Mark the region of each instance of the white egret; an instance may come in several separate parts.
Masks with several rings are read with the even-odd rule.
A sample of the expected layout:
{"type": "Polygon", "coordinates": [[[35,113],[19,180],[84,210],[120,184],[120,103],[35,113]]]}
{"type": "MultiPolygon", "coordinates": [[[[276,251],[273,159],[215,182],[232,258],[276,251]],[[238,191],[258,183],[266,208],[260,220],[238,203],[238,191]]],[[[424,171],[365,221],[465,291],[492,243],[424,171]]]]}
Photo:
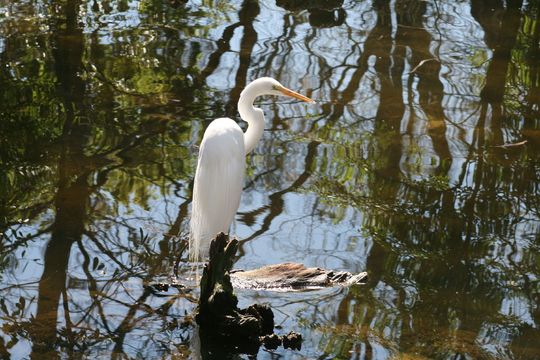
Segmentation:
{"type": "Polygon", "coordinates": [[[190,223],[189,254],[190,260],[196,261],[208,255],[208,251],[211,240],[220,232],[228,233],[239,205],[243,184],[244,171],[246,166],[245,159],[246,154],[253,150],[263,133],[265,121],[263,111],[253,106],[255,98],[262,95],[283,95],[295,98],[310,103],[315,103],[311,99],[284,87],[276,80],[268,77],[264,77],[255,80],[246,86],[240,96],[238,103],[238,109],[241,119],[249,123],[245,134],[236,122],[229,118],[218,118],[209,125],[204,134],[199,151],[198,163],[195,176],[192,206],[192,214],[190,223]]]}

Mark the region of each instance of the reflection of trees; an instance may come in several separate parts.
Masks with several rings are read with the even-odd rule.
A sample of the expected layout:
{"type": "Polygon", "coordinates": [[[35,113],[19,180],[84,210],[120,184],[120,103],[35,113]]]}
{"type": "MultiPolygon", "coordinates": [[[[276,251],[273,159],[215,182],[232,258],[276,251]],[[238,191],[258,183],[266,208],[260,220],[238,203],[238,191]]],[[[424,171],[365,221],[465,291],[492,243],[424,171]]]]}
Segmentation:
{"type": "MultiPolygon", "coordinates": [[[[305,158],[305,169],[289,187],[273,193],[269,195],[269,205],[247,212],[241,214],[243,221],[249,224],[253,222],[254,217],[261,214],[267,210],[268,212],[262,221],[261,227],[247,238],[241,240],[241,244],[255,238],[268,230],[273,220],[283,211],[284,203],[283,196],[287,193],[299,189],[309,178],[312,172],[312,165],[316,154],[317,144],[316,142],[311,142],[308,146],[308,151],[305,158]]],[[[243,253],[243,249],[240,245],[239,251],[241,256],[243,253]]]]}
{"type": "Polygon", "coordinates": [[[238,69],[236,75],[234,88],[231,91],[229,102],[227,105],[228,113],[233,116],[237,114],[237,104],[241,93],[248,81],[247,77],[248,69],[251,63],[251,59],[253,48],[257,41],[257,34],[253,26],[253,23],[260,11],[259,5],[257,1],[247,0],[242,5],[242,7],[239,12],[239,21],[243,27],[243,35],[240,48],[238,69]]]}
{"type": "MultiPolygon", "coordinates": [[[[58,308],[62,297],[65,309],[69,308],[69,300],[66,296],[66,278],[72,245],[82,238],[85,225],[86,209],[90,193],[88,178],[90,173],[89,169],[77,166],[77,159],[83,156],[84,146],[89,135],[90,127],[79,116],[83,107],[84,91],[84,84],[80,76],[83,48],[82,31],[77,24],[77,9],[81,4],[77,1],[68,1],[65,6],[65,14],[57,20],[52,40],[54,49],[53,54],[60,97],[64,99],[65,119],[61,139],[62,147],[58,166],[59,172],[58,189],[55,198],[56,217],[52,227],[51,238],[47,245],[43,259],[44,267],[38,290],[37,311],[35,317],[35,322],[31,328],[31,337],[33,341],[33,358],[38,358],[49,351],[53,350],[56,343],[58,308]]],[[[67,336],[73,342],[68,310],[66,321],[67,336]]]]}
{"type": "Polygon", "coordinates": [[[526,35],[530,36],[530,46],[528,51],[525,56],[525,62],[530,69],[529,82],[530,88],[526,98],[530,109],[537,115],[540,113],[540,65],[537,60],[540,56],[540,28],[539,24],[540,18],[540,6],[536,5],[536,10],[533,6],[530,16],[531,19],[535,25],[529,31],[526,35]]]}
{"type": "MultiPolygon", "coordinates": [[[[72,245],[77,244],[85,259],[81,265],[89,283],[90,296],[94,302],[90,308],[97,306],[104,329],[110,329],[100,297],[91,294],[100,291],[90,270],[90,257],[82,241],[85,230],[88,214],[87,206],[92,192],[96,191],[107,179],[106,172],[101,172],[97,186],[91,186],[90,175],[98,169],[110,163],[104,156],[100,162],[98,155],[90,158],[83,153],[90,136],[91,128],[81,116],[84,112],[85,85],[80,76],[82,71],[83,43],[82,31],[77,24],[77,11],[80,4],[74,0],[66,3],[64,17],[60,17],[57,24],[58,30],[53,33],[55,72],[59,81],[58,92],[63,101],[65,113],[62,135],[58,141],[62,144],[58,167],[59,171],[58,189],[55,198],[56,215],[52,228],[51,239],[48,243],[43,259],[44,267],[38,290],[37,311],[30,330],[31,337],[34,345],[32,357],[39,358],[56,347],[61,341],[57,328],[58,308],[62,300],[65,319],[65,341],[73,346],[80,341],[85,342],[92,336],[89,332],[85,333],[70,313],[75,308],[67,288],[68,263],[73,252],[72,245]]],[[[118,354],[122,352],[121,340],[130,330],[129,323],[149,295],[146,291],[134,306],[129,305],[130,309],[126,317],[119,327],[120,336],[116,341],[118,354]]],[[[135,139],[128,140],[127,136],[114,151],[118,154],[125,153],[133,144],[135,139]]],[[[108,335],[117,337],[112,333],[108,335]]],[[[141,137],[147,138],[148,134],[141,137]]]]}
{"type": "Polygon", "coordinates": [[[503,139],[501,131],[502,125],[502,102],[505,91],[505,86],[511,58],[511,52],[515,45],[521,18],[519,13],[522,5],[522,1],[508,1],[507,9],[503,9],[503,5],[500,1],[496,4],[491,4],[490,13],[501,14],[501,18],[499,22],[489,19],[483,20],[487,17],[483,14],[489,14],[484,3],[477,1],[472,1],[472,10],[479,22],[483,24],[486,35],[485,37],[487,45],[494,50],[486,75],[486,83],[482,90],[481,95],[482,102],[480,116],[480,120],[478,124],[478,148],[482,148],[486,140],[484,132],[487,117],[488,106],[493,113],[489,120],[492,122],[491,130],[493,133],[492,143],[497,144],[503,144],[503,139]],[[491,9],[497,9],[495,12],[491,9]]]}
{"type": "MultiPolygon", "coordinates": [[[[464,183],[453,189],[437,190],[437,183],[400,182],[398,161],[408,149],[403,147],[401,131],[404,114],[402,80],[405,54],[398,49],[411,49],[407,60],[412,67],[431,57],[429,49],[431,36],[421,23],[422,15],[426,10],[425,3],[410,1],[396,3],[397,29],[390,25],[392,10],[388,4],[374,5],[378,12],[377,23],[365,44],[364,52],[378,56],[374,68],[380,80],[380,100],[374,127],[381,135],[370,138],[372,146],[380,142],[377,163],[369,165],[374,172],[368,178],[367,191],[359,187],[329,185],[323,182],[322,193],[353,202],[363,209],[364,227],[373,242],[369,251],[366,267],[370,274],[370,291],[350,292],[340,303],[336,325],[365,329],[359,341],[369,354],[374,342],[391,349],[387,341],[394,341],[400,352],[418,352],[433,356],[489,356],[480,344],[496,341],[501,304],[516,296],[529,299],[524,308],[536,315],[538,308],[526,272],[536,267],[528,256],[518,263],[508,263],[503,252],[493,251],[493,246],[510,248],[514,253],[525,254],[519,228],[528,222],[521,217],[520,203],[530,209],[534,202],[528,191],[512,191],[510,187],[529,188],[537,177],[525,169],[508,169],[497,153],[486,155],[485,131],[493,136],[487,144],[501,144],[504,128],[503,97],[520,18],[521,3],[511,3],[505,10],[500,3],[494,12],[478,10],[476,17],[480,24],[498,24],[495,29],[486,29],[486,37],[498,39],[488,45],[496,50],[487,71],[485,85],[481,94],[481,115],[475,131],[475,141],[462,175],[464,183]],[[527,290],[519,295],[508,285],[514,282],[522,283],[527,290]],[[498,174],[502,166],[512,173],[510,182],[505,181],[498,174]],[[490,13],[501,17],[501,23],[489,19],[490,13]],[[385,329],[393,329],[397,334],[385,335],[385,329]],[[429,339],[430,345],[423,345],[419,339],[429,339]],[[385,300],[388,295],[393,299],[388,305],[385,300]],[[439,342],[438,337],[452,340],[439,342]],[[512,274],[517,268],[521,269],[519,274],[512,274]]],[[[409,106],[413,104],[412,94],[418,92],[420,108],[434,124],[425,130],[433,142],[433,150],[442,161],[451,157],[442,103],[443,89],[438,76],[441,67],[438,60],[425,61],[408,78],[409,106]]],[[[415,115],[408,114],[407,133],[414,127],[415,115]]],[[[343,356],[353,349],[353,342],[338,350],[343,356]]],[[[524,335],[531,345],[530,325],[524,325],[524,335]]],[[[441,161],[438,173],[444,175],[448,167],[441,161]]],[[[515,325],[521,322],[509,316],[503,320],[515,325]]],[[[417,110],[412,106],[409,110],[413,114],[417,110]]]]}
{"type": "MultiPolygon", "coordinates": [[[[239,221],[253,229],[245,241],[268,235],[288,206],[286,194],[305,192],[305,215],[336,222],[328,226],[360,228],[365,250],[351,242],[342,253],[324,253],[346,267],[365,263],[371,278],[367,288],[353,289],[331,299],[306,301],[311,308],[309,323],[321,321],[325,334],[321,351],[347,357],[375,355],[379,346],[391,352],[418,353],[428,357],[490,357],[486,345],[496,344],[517,356],[537,342],[540,317],[538,278],[538,143],[539,45],[538,4],[515,1],[471,1],[471,16],[459,20],[476,22],[484,32],[479,60],[493,48],[493,56],[476,69],[486,69],[485,74],[467,74],[442,53],[454,34],[443,26],[453,23],[456,10],[448,2],[398,1],[348,4],[347,12],[331,30],[309,27],[306,12],[280,14],[283,26],[261,36],[268,9],[255,1],[243,1],[238,12],[220,3],[203,4],[196,14],[189,4],[171,8],[166,1],[142,1],[136,26],[116,29],[98,21],[103,14],[123,15],[130,3],[99,2],[90,12],[84,1],[75,0],[55,6],[54,16],[46,22],[51,33],[8,37],[0,48],[0,64],[22,63],[12,71],[0,66],[1,108],[8,120],[0,123],[0,189],[10,189],[0,194],[0,268],[9,270],[12,256],[24,261],[24,249],[40,248],[39,241],[48,240],[38,285],[16,285],[26,294],[11,292],[0,300],[0,310],[14,328],[4,339],[22,337],[33,341],[34,358],[45,352],[84,350],[90,355],[109,342],[118,354],[131,354],[132,338],[142,329],[165,328],[191,306],[185,294],[158,298],[141,285],[167,275],[181,247],[175,236],[185,223],[189,203],[190,153],[186,146],[198,142],[204,126],[195,121],[226,115],[236,118],[236,102],[241,89],[252,76],[274,76],[293,88],[315,82],[313,95],[321,100],[320,113],[301,122],[294,104],[283,106],[281,98],[266,107],[270,129],[249,161],[254,162],[245,193],[264,192],[262,203],[240,214],[239,221]],[[468,112],[467,106],[446,101],[459,88],[442,71],[483,79],[478,93],[464,93],[479,110],[462,128],[447,119],[447,112],[468,112]],[[236,59],[224,101],[209,90],[207,80],[232,64],[229,55],[236,59]],[[491,146],[523,139],[530,140],[526,147],[502,149],[491,146]],[[79,23],[81,7],[94,22],[83,33],[79,23]],[[37,305],[32,323],[18,309],[37,305]],[[455,162],[458,174],[449,184],[449,166],[455,162]],[[209,37],[214,26],[224,29],[213,40],[209,37]],[[523,320],[513,308],[521,309],[532,320],[523,320]],[[436,30],[425,23],[436,16],[436,30]],[[40,43],[41,53],[25,43],[40,43]]],[[[173,335],[151,338],[136,351],[167,348],[161,342],[190,334],[171,326],[173,335]]],[[[0,342],[0,355],[4,355],[17,340],[0,342]]],[[[14,33],[18,22],[11,20],[1,28],[14,33]]]]}
{"type": "Polygon", "coordinates": [[[290,11],[308,10],[309,14],[309,23],[314,27],[329,27],[342,25],[344,23],[346,16],[346,11],[342,8],[343,2],[342,0],[323,1],[325,2],[317,1],[308,1],[286,0],[284,1],[276,1],[277,5],[282,7],[290,11]]]}
{"type": "MultiPolygon", "coordinates": [[[[46,353],[81,351],[91,353],[112,339],[119,354],[132,351],[124,348],[124,340],[151,318],[180,336],[169,343],[181,346],[187,340],[182,329],[176,330],[175,307],[184,302],[184,308],[192,301],[181,294],[156,302],[148,288],[131,301],[131,297],[141,286],[130,289],[126,284],[138,279],[145,284],[169,271],[178,253],[176,237],[166,236],[158,243],[153,240],[155,229],[145,229],[122,214],[121,207],[151,206],[149,202],[158,186],[170,187],[181,196],[184,189],[187,150],[178,145],[191,141],[187,125],[171,123],[155,109],[162,104],[162,98],[153,99],[156,84],[148,83],[146,70],[132,66],[110,52],[111,46],[101,45],[98,37],[86,37],[80,27],[81,1],[69,1],[54,7],[54,15],[49,21],[50,32],[36,37],[48,53],[34,61],[20,56],[21,48],[31,53],[37,49],[17,45],[18,36],[9,36],[1,60],[3,64],[14,62],[12,57],[23,59],[16,71],[3,71],[1,76],[3,108],[10,117],[2,123],[2,142],[10,145],[1,149],[2,169],[7,169],[6,179],[2,178],[1,213],[1,258],[19,256],[25,262],[26,247],[38,249],[40,240],[50,236],[35,276],[43,272],[34,293],[32,283],[9,286],[2,290],[3,335],[13,338],[0,346],[2,354],[25,338],[32,341],[32,357],[41,358],[46,353]],[[134,87],[128,91],[117,84],[115,65],[124,65],[122,70],[135,72],[125,84],[134,87]],[[36,226],[28,234],[12,230],[20,227],[18,218],[36,226]],[[118,308],[125,308],[125,317],[110,316],[118,308]],[[43,215],[50,207],[56,211],[51,219],[43,215]],[[141,112],[134,111],[133,102],[140,105],[141,112]],[[35,312],[25,308],[35,306],[35,312]],[[28,323],[24,317],[33,318],[28,323]]],[[[171,79],[171,91],[186,91],[191,82],[180,77],[171,79]]],[[[182,203],[172,229],[177,231],[186,215],[186,203],[182,203]]],[[[157,337],[140,346],[149,350],[164,347],[157,337]]],[[[180,118],[193,111],[188,105],[175,110],[174,103],[164,105],[176,111],[180,118]]],[[[17,263],[2,262],[2,268],[12,266],[18,271],[17,263]]]]}

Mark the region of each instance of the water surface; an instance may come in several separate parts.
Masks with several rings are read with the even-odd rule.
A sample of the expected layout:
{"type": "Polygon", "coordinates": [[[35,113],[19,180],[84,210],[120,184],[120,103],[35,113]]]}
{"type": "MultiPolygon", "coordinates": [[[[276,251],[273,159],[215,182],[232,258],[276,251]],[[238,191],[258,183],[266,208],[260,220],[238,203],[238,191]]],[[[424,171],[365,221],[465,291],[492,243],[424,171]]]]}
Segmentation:
{"type": "Polygon", "coordinates": [[[351,272],[368,271],[367,286],[292,293],[239,291],[241,306],[257,301],[270,304],[283,331],[296,330],[304,335],[302,350],[259,351],[259,358],[410,359],[539,359],[540,347],[540,1],[310,1],[244,2],[167,0],[59,1],[0,0],[0,356],[14,359],[60,357],[197,358],[202,350],[191,319],[198,293],[194,283],[187,280],[190,267],[181,261],[180,279],[188,288],[155,294],[146,285],[173,279],[173,267],[182,250],[187,228],[198,142],[210,120],[226,115],[237,119],[236,102],[247,81],[268,75],[318,101],[316,107],[282,98],[264,97],[258,102],[267,117],[266,132],[249,158],[245,187],[233,230],[242,241],[236,267],[248,268],[288,261],[351,272]]]}

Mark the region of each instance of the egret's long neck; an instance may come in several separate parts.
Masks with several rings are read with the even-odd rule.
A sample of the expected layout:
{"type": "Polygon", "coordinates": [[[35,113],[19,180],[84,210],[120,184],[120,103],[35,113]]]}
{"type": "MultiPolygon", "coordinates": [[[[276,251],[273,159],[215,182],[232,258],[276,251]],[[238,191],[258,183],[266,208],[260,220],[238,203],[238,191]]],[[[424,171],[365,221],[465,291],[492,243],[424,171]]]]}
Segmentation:
{"type": "Polygon", "coordinates": [[[253,106],[254,101],[257,95],[248,90],[249,85],[241,94],[238,104],[238,110],[242,119],[248,123],[248,128],[244,134],[244,138],[246,154],[252,151],[263,134],[264,126],[264,115],[261,109],[258,109],[253,106]]]}

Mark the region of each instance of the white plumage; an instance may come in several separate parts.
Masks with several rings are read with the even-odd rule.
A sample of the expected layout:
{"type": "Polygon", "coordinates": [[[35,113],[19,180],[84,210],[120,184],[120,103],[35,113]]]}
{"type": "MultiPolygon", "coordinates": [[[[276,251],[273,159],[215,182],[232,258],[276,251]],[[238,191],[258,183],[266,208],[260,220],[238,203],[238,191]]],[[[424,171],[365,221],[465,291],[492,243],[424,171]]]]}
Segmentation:
{"type": "Polygon", "coordinates": [[[189,254],[190,260],[196,261],[206,256],[211,240],[220,232],[228,233],[240,202],[245,168],[245,157],[256,145],[262,135],[264,128],[264,116],[263,111],[252,106],[256,97],[262,95],[284,95],[293,97],[304,101],[313,103],[314,101],[302,95],[288,89],[272,78],[265,77],[253,81],[242,91],[238,104],[238,108],[241,118],[249,124],[245,135],[236,122],[228,118],[218,118],[209,125],[204,134],[199,151],[199,155],[194,184],[192,207],[192,215],[190,223],[189,254]]]}
{"type": "Polygon", "coordinates": [[[191,239],[197,239],[197,241],[190,241],[190,256],[194,261],[198,254],[207,254],[211,239],[221,232],[228,233],[229,229],[239,205],[240,197],[235,194],[241,194],[245,169],[245,149],[243,132],[237,123],[228,118],[220,118],[213,121],[206,130],[200,146],[198,164],[194,183],[192,216],[190,225],[191,239]]]}

